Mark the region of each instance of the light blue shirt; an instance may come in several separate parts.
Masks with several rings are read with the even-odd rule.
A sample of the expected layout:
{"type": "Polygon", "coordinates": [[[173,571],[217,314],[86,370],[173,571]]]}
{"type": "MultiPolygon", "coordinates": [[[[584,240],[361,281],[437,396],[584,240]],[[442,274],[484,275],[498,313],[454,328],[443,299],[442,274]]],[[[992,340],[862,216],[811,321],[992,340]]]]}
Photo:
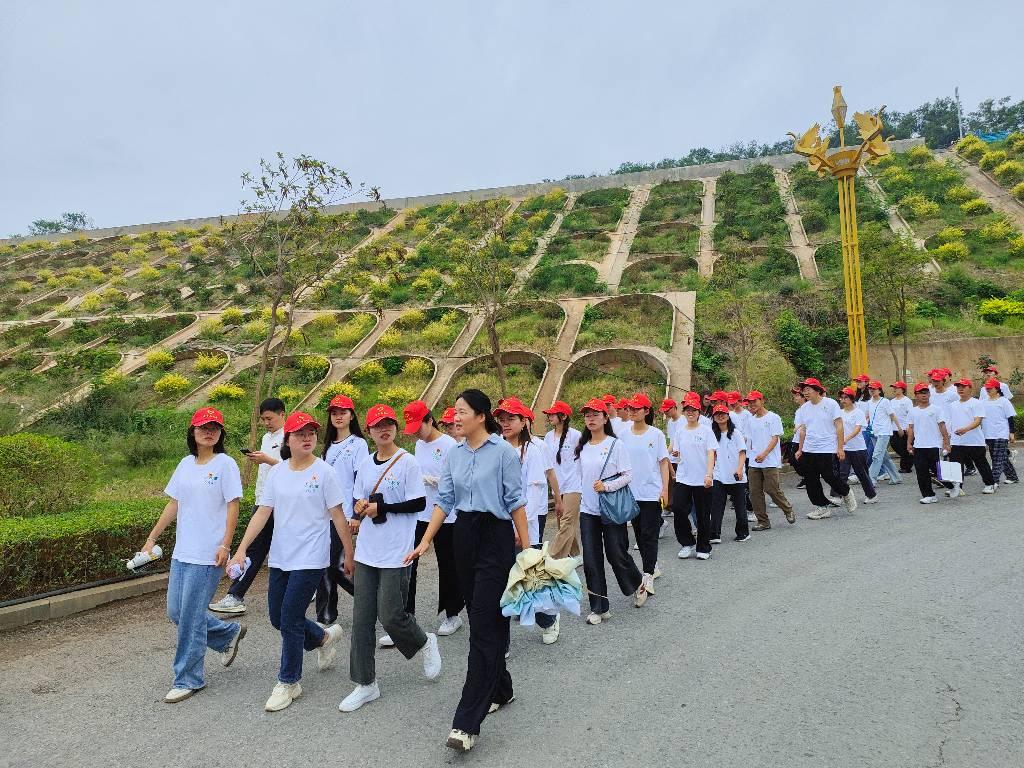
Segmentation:
{"type": "Polygon", "coordinates": [[[466,441],[461,442],[449,451],[444,469],[438,485],[437,505],[448,515],[454,510],[458,512],[480,511],[487,512],[500,519],[511,520],[511,512],[525,506],[519,457],[513,446],[492,433],[478,449],[471,449],[466,441]]]}

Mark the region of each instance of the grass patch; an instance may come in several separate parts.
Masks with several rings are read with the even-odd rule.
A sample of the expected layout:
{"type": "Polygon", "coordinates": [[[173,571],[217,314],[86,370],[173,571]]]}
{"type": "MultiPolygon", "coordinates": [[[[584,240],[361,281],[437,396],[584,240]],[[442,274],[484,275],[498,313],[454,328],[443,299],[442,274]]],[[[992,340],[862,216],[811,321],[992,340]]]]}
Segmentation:
{"type": "MultiPolygon", "coordinates": [[[[546,302],[530,302],[505,307],[496,323],[496,328],[502,349],[527,349],[540,352],[549,352],[554,350],[558,335],[564,320],[564,313],[558,305],[546,302]]],[[[486,329],[482,328],[470,346],[469,354],[474,355],[486,354],[491,351],[486,329]]]]}
{"type": "Polygon", "coordinates": [[[652,401],[656,401],[663,396],[666,384],[663,374],[638,361],[630,360],[604,362],[600,363],[586,360],[581,364],[574,365],[563,384],[558,398],[570,404],[575,410],[592,397],[598,397],[605,393],[624,395],[640,391],[648,394],[652,401]]]}
{"type": "Polygon", "coordinates": [[[638,293],[695,290],[700,280],[696,263],[690,256],[681,254],[652,257],[633,262],[624,270],[620,286],[622,292],[638,293]]]}
{"type": "Polygon", "coordinates": [[[785,208],[775,182],[772,168],[767,165],[755,165],[747,173],[739,174],[727,171],[718,178],[716,189],[716,226],[714,230],[714,242],[717,249],[732,240],[747,245],[784,244],[788,242],[788,228],[784,218],[785,208]]]}
{"type": "Polygon", "coordinates": [[[665,300],[650,295],[634,299],[612,299],[586,307],[580,331],[575,342],[574,351],[603,346],[628,346],[633,343],[658,347],[669,352],[673,320],[672,308],[665,300]]]}
{"type": "MultiPolygon", "coordinates": [[[[442,398],[441,403],[445,406],[452,404],[456,395],[461,391],[468,388],[476,388],[486,393],[493,403],[497,403],[501,396],[500,384],[492,362],[488,357],[474,362],[454,377],[442,398]]],[[[509,394],[518,396],[525,403],[530,404],[537,394],[545,369],[544,361],[538,358],[528,363],[506,363],[505,371],[509,394]]]]}

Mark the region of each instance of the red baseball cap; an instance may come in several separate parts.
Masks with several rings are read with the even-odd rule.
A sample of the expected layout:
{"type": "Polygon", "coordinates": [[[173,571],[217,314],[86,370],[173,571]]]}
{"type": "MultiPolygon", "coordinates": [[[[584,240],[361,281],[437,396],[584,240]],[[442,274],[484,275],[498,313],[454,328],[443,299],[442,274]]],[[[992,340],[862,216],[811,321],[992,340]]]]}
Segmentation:
{"type": "Polygon", "coordinates": [[[682,400],[682,409],[691,408],[699,411],[701,408],[701,400],[699,394],[695,392],[690,392],[682,400]]]}
{"type": "Polygon", "coordinates": [[[351,397],[339,394],[332,398],[327,407],[328,412],[332,409],[347,409],[355,411],[355,405],[351,397]]]}
{"type": "Polygon", "coordinates": [[[730,413],[728,406],[721,403],[718,403],[713,407],[712,412],[713,414],[722,413],[730,413]]]}
{"type": "Polygon", "coordinates": [[[622,396],[615,405],[616,409],[623,409],[629,406],[630,401],[626,398],[622,396]]]}
{"type": "Polygon", "coordinates": [[[606,404],[614,404],[617,402],[617,398],[611,394],[604,394],[600,399],[606,404]]]}
{"type": "Polygon", "coordinates": [[[223,427],[224,423],[224,419],[222,414],[218,409],[211,407],[204,407],[197,410],[194,414],[191,420],[191,427],[197,427],[209,423],[217,423],[223,427]]]}
{"type": "Polygon", "coordinates": [[[664,413],[673,408],[677,406],[676,400],[669,398],[664,398],[659,410],[664,413]]]}
{"type": "Polygon", "coordinates": [[[937,370],[929,375],[930,380],[935,381],[941,381],[946,376],[940,371],[937,370]]]}
{"type": "Polygon", "coordinates": [[[405,427],[402,433],[409,435],[416,433],[419,429],[426,416],[430,414],[430,410],[424,401],[420,400],[416,400],[409,403],[403,410],[403,417],[405,421],[405,427]]]}
{"type": "Polygon", "coordinates": [[[856,382],[868,382],[871,380],[867,374],[861,374],[852,379],[856,382]]]}
{"type": "Polygon", "coordinates": [[[500,401],[497,406],[492,410],[495,416],[500,413],[507,413],[511,415],[517,415],[528,419],[528,411],[518,397],[511,396],[500,401]]]}
{"type": "Polygon", "coordinates": [[[388,405],[384,404],[378,404],[371,407],[367,412],[365,423],[368,428],[374,426],[380,422],[389,419],[398,422],[394,409],[388,405]]]}
{"type": "Polygon", "coordinates": [[[581,407],[581,411],[590,410],[607,414],[607,404],[604,398],[591,398],[581,407]]]}
{"type": "Polygon", "coordinates": [[[752,390],[747,394],[746,399],[747,401],[764,400],[765,396],[759,391],[755,390],[752,390]]]}
{"type": "Polygon", "coordinates": [[[727,393],[722,390],[716,390],[710,395],[706,397],[709,402],[723,401],[727,401],[728,397],[727,393]]]}
{"type": "Polygon", "coordinates": [[[923,383],[918,383],[914,385],[913,390],[915,394],[925,391],[930,391],[928,385],[923,383]]]}
{"type": "Polygon", "coordinates": [[[963,378],[955,382],[954,381],[954,386],[970,387],[971,389],[973,386],[973,382],[969,379],[963,378]]]}
{"type": "Polygon", "coordinates": [[[869,389],[875,389],[882,390],[883,386],[881,382],[877,380],[871,380],[868,385],[869,389]]]}
{"type": "Polygon", "coordinates": [[[845,387],[840,390],[841,394],[845,394],[851,398],[856,398],[857,392],[855,388],[851,387],[845,387]]]}
{"type": "Polygon", "coordinates": [[[652,408],[653,406],[651,400],[643,393],[634,393],[632,398],[628,402],[629,407],[640,409],[641,408],[652,408]]]}
{"type": "Polygon", "coordinates": [[[793,394],[802,394],[803,389],[801,385],[796,385],[789,390],[793,394]]]}
{"type": "Polygon", "coordinates": [[[984,382],[984,388],[989,389],[1001,389],[1000,383],[996,378],[991,378],[984,382]]]}
{"type": "Polygon", "coordinates": [[[742,396],[740,392],[736,391],[730,391],[726,393],[726,399],[729,404],[733,404],[737,403],[741,400],[742,396]]]}
{"type": "Polygon", "coordinates": [[[906,382],[899,380],[889,385],[892,388],[902,388],[905,392],[908,388],[906,382]]]}
{"type": "Polygon", "coordinates": [[[444,424],[453,424],[455,417],[455,409],[453,406],[445,409],[441,418],[441,422],[444,424]]]}
{"type": "Polygon", "coordinates": [[[556,400],[549,409],[543,410],[543,413],[550,415],[558,414],[562,414],[568,417],[571,417],[573,413],[572,408],[565,402],[556,400]]]}
{"type": "Polygon", "coordinates": [[[809,387],[816,388],[825,393],[825,389],[821,383],[817,378],[809,377],[800,383],[800,388],[809,387]]]}
{"type": "Polygon", "coordinates": [[[320,424],[310,415],[304,412],[297,411],[289,414],[285,421],[283,429],[284,433],[292,433],[298,431],[307,426],[311,425],[318,429],[320,428],[320,424]]]}

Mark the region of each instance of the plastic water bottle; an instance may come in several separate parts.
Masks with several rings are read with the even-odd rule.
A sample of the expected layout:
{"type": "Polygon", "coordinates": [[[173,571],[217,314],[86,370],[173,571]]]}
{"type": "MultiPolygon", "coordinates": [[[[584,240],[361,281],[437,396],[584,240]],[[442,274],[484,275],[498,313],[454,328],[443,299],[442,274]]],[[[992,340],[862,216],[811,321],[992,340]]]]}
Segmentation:
{"type": "Polygon", "coordinates": [[[239,579],[248,569],[251,564],[250,558],[246,557],[243,566],[240,566],[236,563],[231,564],[228,569],[228,576],[233,580],[239,579]]]}
{"type": "Polygon", "coordinates": [[[148,565],[158,559],[162,556],[162,548],[158,545],[154,545],[152,549],[152,555],[141,551],[134,554],[134,557],[126,562],[127,569],[133,572],[148,565]]]}

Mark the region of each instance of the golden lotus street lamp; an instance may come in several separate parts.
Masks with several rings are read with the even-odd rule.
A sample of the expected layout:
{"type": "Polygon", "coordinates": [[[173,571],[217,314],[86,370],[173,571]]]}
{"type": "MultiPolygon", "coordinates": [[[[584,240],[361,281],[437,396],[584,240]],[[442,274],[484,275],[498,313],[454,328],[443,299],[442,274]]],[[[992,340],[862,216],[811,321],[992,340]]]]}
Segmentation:
{"type": "Polygon", "coordinates": [[[844,283],[849,340],[850,378],[868,371],[867,348],[856,209],[855,177],[862,166],[890,153],[890,146],[882,137],[884,104],[875,114],[857,112],[853,115],[861,137],[860,146],[848,148],[845,143],[845,130],[847,106],[841,92],[841,86],[834,87],[832,113],[839,130],[839,149],[828,153],[830,137],[820,138],[820,126],[817,122],[800,137],[793,133],[794,151],[809,158],[809,168],[823,177],[828,173],[838,181],[839,207],[844,283]]]}

